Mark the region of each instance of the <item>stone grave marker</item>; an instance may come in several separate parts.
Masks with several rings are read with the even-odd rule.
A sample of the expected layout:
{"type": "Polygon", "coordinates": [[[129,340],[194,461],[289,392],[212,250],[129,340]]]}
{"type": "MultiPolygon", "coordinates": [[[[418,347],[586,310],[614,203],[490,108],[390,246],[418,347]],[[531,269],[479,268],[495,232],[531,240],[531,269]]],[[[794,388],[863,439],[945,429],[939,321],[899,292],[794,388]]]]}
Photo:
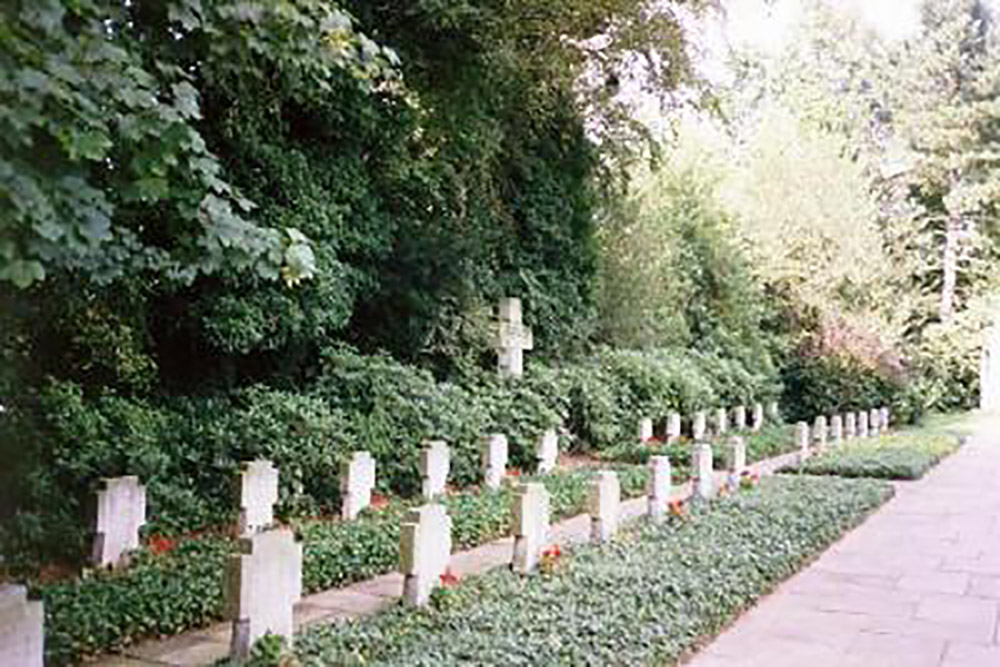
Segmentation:
{"type": "Polygon", "coordinates": [[[810,431],[809,426],[805,421],[801,421],[796,424],[796,437],[799,451],[800,461],[803,461],[808,458],[810,451],[810,431]]]}
{"type": "Polygon", "coordinates": [[[780,416],[779,405],[777,401],[772,401],[768,403],[767,410],[767,415],[771,420],[776,422],[780,420],[780,416]]]}
{"type": "Polygon", "coordinates": [[[450,470],[450,451],[445,441],[432,441],[425,444],[420,453],[420,470],[422,478],[422,494],[425,499],[431,500],[445,492],[447,480],[450,470]]]}
{"type": "Polygon", "coordinates": [[[715,416],[715,431],[716,435],[724,435],[728,430],[728,412],[726,408],[717,408],[715,416]]]}
{"type": "Polygon", "coordinates": [[[888,407],[883,406],[879,411],[880,415],[880,424],[883,432],[888,432],[890,428],[891,416],[890,411],[888,407]]]}
{"type": "Polygon", "coordinates": [[[441,576],[447,571],[450,559],[452,542],[451,533],[452,522],[443,505],[437,504],[428,504],[410,510],[401,525],[400,542],[400,569],[404,577],[404,587],[403,598],[405,604],[411,606],[422,606],[427,603],[434,588],[439,585],[441,576]]]}
{"type": "Polygon", "coordinates": [[[645,442],[653,438],[653,422],[651,418],[645,417],[639,420],[639,438],[640,442],[645,442]]]}
{"type": "Polygon", "coordinates": [[[703,439],[707,430],[707,422],[706,415],[704,411],[699,410],[694,413],[692,421],[692,438],[696,441],[703,439]]]}
{"type": "Polygon", "coordinates": [[[558,447],[558,435],[554,429],[548,429],[542,435],[539,440],[536,451],[537,471],[540,474],[546,474],[552,472],[556,466],[559,452],[558,447]]]}
{"type": "Polygon", "coordinates": [[[844,418],[844,432],[845,440],[849,440],[855,438],[857,434],[857,429],[856,412],[847,412],[844,418]]]}
{"type": "Polygon", "coordinates": [[[523,373],[523,352],[533,350],[533,339],[532,330],[523,324],[521,302],[520,298],[502,298],[499,304],[499,323],[497,336],[493,343],[498,355],[498,371],[501,376],[510,377],[521,377],[523,373]]]}
{"type": "Polygon", "coordinates": [[[115,478],[106,478],[102,480],[102,488],[97,494],[96,534],[93,546],[92,560],[95,565],[102,567],[117,567],[125,564],[124,558],[128,551],[138,548],[140,544],[139,531],[146,521],[146,490],[135,475],[115,478]]]}
{"type": "Polygon", "coordinates": [[[681,415],[677,412],[671,412],[668,416],[666,430],[667,442],[670,443],[678,440],[681,436],[682,431],[681,426],[681,415]]]}
{"type": "Polygon", "coordinates": [[[730,473],[735,476],[737,480],[742,473],[747,469],[746,456],[746,446],[745,439],[740,436],[734,436],[729,440],[730,454],[730,473]]]}
{"type": "Polygon", "coordinates": [[[0,665],[14,667],[42,667],[44,651],[44,610],[42,601],[28,600],[26,587],[18,585],[0,584],[0,665]]]}
{"type": "Polygon", "coordinates": [[[832,446],[836,447],[841,445],[843,440],[843,420],[842,415],[838,414],[831,417],[830,422],[830,433],[832,444],[832,446]]]}
{"type": "Polygon", "coordinates": [[[752,431],[759,431],[762,429],[764,422],[764,409],[762,403],[755,403],[752,410],[752,431]]]}
{"type": "Polygon", "coordinates": [[[537,567],[541,554],[547,543],[550,523],[550,496],[542,482],[521,483],[514,497],[513,520],[514,547],[513,551],[512,568],[516,573],[527,574],[533,572],[537,567]]]}
{"type": "Polygon", "coordinates": [[[240,505],[239,528],[241,534],[246,535],[269,527],[273,522],[273,507],[278,498],[278,484],[279,472],[269,460],[256,460],[242,465],[240,475],[240,505]]]}
{"type": "Polygon", "coordinates": [[[746,408],[742,404],[733,408],[733,428],[736,430],[741,431],[746,428],[746,408]]]}
{"type": "Polygon", "coordinates": [[[343,520],[354,520],[362,510],[370,505],[372,491],[374,487],[376,478],[376,463],[369,451],[355,451],[352,455],[351,460],[340,463],[340,477],[339,482],[342,506],[341,511],[343,520]]]}
{"type": "Polygon", "coordinates": [[[869,429],[870,437],[878,438],[880,434],[880,413],[878,409],[872,408],[869,412],[869,429]]]}
{"type": "Polygon", "coordinates": [[[817,451],[823,451],[826,447],[828,433],[827,424],[827,420],[824,415],[820,415],[815,418],[814,422],[812,438],[817,451]]]}
{"type": "Polygon", "coordinates": [[[671,467],[669,457],[664,455],[651,456],[649,461],[650,475],[648,485],[648,511],[652,520],[659,523],[665,518],[671,494],[671,467]]]}
{"type": "Polygon", "coordinates": [[[692,471],[695,475],[693,492],[696,497],[703,499],[711,498],[714,492],[713,452],[710,444],[706,443],[694,444],[695,453],[694,465],[692,467],[692,471]]]}
{"type": "Polygon", "coordinates": [[[589,513],[591,518],[591,538],[593,542],[607,542],[617,533],[619,523],[621,498],[620,484],[617,474],[612,471],[601,471],[590,483],[589,487],[588,504],[589,513]]]}
{"type": "Polygon", "coordinates": [[[481,461],[484,473],[485,486],[489,488],[499,488],[506,473],[509,452],[508,441],[504,434],[493,434],[484,437],[481,446],[481,461]]]}
{"type": "Polygon", "coordinates": [[[857,413],[857,438],[865,438],[869,437],[869,433],[868,412],[862,410],[857,413]]]}
{"type": "Polygon", "coordinates": [[[231,656],[237,660],[246,660],[256,640],[268,633],[284,637],[290,644],[293,638],[293,607],[302,595],[302,545],[296,541],[292,529],[274,528],[243,537],[239,541],[239,553],[230,556],[227,569],[227,590],[228,618],[232,621],[231,656]]]}

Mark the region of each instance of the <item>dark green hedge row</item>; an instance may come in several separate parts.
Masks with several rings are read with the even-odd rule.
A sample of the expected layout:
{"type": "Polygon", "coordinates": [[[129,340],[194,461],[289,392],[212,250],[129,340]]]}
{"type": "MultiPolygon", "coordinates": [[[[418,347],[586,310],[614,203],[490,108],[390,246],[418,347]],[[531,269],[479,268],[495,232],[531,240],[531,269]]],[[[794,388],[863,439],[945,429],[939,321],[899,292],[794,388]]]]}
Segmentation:
{"type": "Polygon", "coordinates": [[[902,480],[917,480],[943,459],[958,449],[960,441],[955,436],[935,434],[903,433],[868,441],[851,441],[846,445],[811,458],[802,464],[787,468],[784,472],[795,472],[811,475],[832,475],[851,478],[862,477],[902,480]]]}
{"type": "Polygon", "coordinates": [[[742,492],[694,510],[688,519],[674,519],[660,528],[644,522],[625,532],[610,545],[578,547],[562,557],[552,572],[525,579],[502,569],[465,581],[456,588],[439,591],[428,610],[391,609],[376,616],[341,625],[317,626],[296,638],[295,651],[302,664],[435,665],[589,664],[616,665],[672,664],[702,640],[720,631],[729,621],[847,531],[892,495],[892,486],[879,481],[789,477],[765,479],[756,490],[742,492]]]}
{"type": "MultiPolygon", "coordinates": [[[[118,574],[98,572],[80,579],[35,587],[46,604],[46,657],[48,664],[69,664],[88,654],[114,649],[148,635],[170,635],[220,619],[223,613],[223,575],[226,558],[234,546],[231,540],[217,535],[180,540],[175,547],[155,553],[145,549],[137,553],[130,567],[118,574]]],[[[304,542],[303,582],[306,593],[344,585],[392,570],[398,565],[399,524],[410,503],[398,500],[379,510],[367,511],[355,522],[304,521],[293,524],[304,542]]],[[[507,485],[501,489],[479,493],[466,492],[449,495],[444,501],[453,520],[453,536],[456,549],[468,548],[510,533],[513,488],[507,485]]],[[[584,511],[588,481],[594,471],[583,469],[572,472],[541,477],[551,494],[554,520],[584,511]]],[[[644,492],[648,472],[642,466],[618,467],[624,495],[635,496],[644,492]]]]}

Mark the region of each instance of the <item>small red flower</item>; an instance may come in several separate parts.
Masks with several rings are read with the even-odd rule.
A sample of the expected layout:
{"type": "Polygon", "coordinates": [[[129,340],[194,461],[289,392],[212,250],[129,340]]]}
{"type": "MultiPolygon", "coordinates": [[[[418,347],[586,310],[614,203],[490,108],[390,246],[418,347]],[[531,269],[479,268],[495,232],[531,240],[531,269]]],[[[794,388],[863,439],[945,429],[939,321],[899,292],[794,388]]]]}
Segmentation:
{"type": "Polygon", "coordinates": [[[669,511],[672,516],[679,517],[684,517],[686,514],[686,510],[685,501],[682,499],[674,499],[669,502],[669,511]]]}
{"type": "Polygon", "coordinates": [[[448,588],[457,586],[460,581],[460,577],[452,572],[450,568],[447,568],[444,573],[440,575],[440,581],[442,586],[448,588]]]}
{"type": "Polygon", "coordinates": [[[148,546],[151,552],[155,554],[161,554],[171,552],[177,545],[176,540],[166,537],[158,535],[154,535],[149,539],[148,546]]]}
{"type": "Polygon", "coordinates": [[[521,470],[518,468],[510,468],[512,469],[507,470],[506,474],[509,476],[514,477],[519,477],[521,474],[521,470]]]}
{"type": "Polygon", "coordinates": [[[373,493],[371,496],[370,506],[375,509],[380,509],[385,507],[389,505],[389,500],[387,496],[373,493]]]}
{"type": "Polygon", "coordinates": [[[552,559],[556,559],[561,557],[561,550],[558,544],[554,544],[544,549],[541,554],[543,558],[552,559]]]}

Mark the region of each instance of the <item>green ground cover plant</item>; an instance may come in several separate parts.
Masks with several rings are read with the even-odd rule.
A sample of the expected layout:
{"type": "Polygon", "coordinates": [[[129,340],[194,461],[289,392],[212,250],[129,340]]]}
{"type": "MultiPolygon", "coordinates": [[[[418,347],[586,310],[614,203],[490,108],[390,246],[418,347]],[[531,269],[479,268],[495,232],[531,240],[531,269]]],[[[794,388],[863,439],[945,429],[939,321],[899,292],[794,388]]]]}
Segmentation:
{"type": "Polygon", "coordinates": [[[913,431],[887,436],[871,441],[851,442],[838,448],[829,450],[793,467],[788,467],[783,471],[814,475],[834,475],[842,477],[864,477],[900,480],[917,480],[943,459],[958,449],[960,441],[955,436],[937,432],[924,433],[913,431]]]}
{"type": "MultiPolygon", "coordinates": [[[[159,537],[135,554],[129,567],[120,573],[92,572],[78,579],[34,586],[45,602],[46,624],[46,659],[48,664],[76,663],[83,656],[113,649],[147,636],[170,635],[220,619],[224,611],[223,588],[225,561],[234,548],[233,540],[225,535],[213,534],[175,540],[159,537]]],[[[403,513],[415,502],[396,499],[383,508],[367,511],[356,521],[305,520],[292,523],[303,542],[303,587],[309,593],[347,584],[393,570],[398,564],[399,526],[403,513]]],[[[443,500],[452,519],[455,549],[466,549],[510,533],[513,484],[500,489],[480,492],[468,491],[447,495],[443,500]]],[[[550,490],[553,518],[558,520],[584,511],[591,469],[582,469],[538,478],[550,490]]],[[[643,494],[648,474],[643,466],[614,466],[619,472],[625,497],[643,494]]]]}
{"type": "Polygon", "coordinates": [[[296,638],[295,652],[302,664],[405,665],[509,664],[594,664],[617,665],[670,664],[703,640],[721,630],[729,621],[861,520],[893,494],[891,486],[881,481],[786,477],[765,479],[756,489],[734,494],[659,527],[643,522],[621,533],[611,545],[577,547],[564,556],[545,574],[523,578],[501,569],[438,592],[429,609],[417,611],[397,607],[375,616],[341,625],[314,628],[296,638]]]}

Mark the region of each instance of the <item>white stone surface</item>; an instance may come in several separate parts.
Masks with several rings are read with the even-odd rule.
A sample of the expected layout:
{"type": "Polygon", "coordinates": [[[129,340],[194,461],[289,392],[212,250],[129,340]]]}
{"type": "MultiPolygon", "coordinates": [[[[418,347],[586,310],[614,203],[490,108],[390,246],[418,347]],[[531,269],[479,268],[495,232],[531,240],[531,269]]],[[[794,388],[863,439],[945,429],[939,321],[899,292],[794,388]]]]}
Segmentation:
{"type": "Polygon", "coordinates": [[[735,436],[729,439],[730,455],[730,472],[738,478],[747,468],[746,457],[747,456],[745,439],[740,436],[735,436]]]}
{"type": "Polygon", "coordinates": [[[480,445],[481,463],[484,475],[484,483],[487,488],[499,488],[506,473],[509,453],[508,438],[503,434],[492,434],[484,437],[480,445]]]}
{"type": "Polygon", "coordinates": [[[0,664],[4,667],[43,667],[44,631],[44,618],[43,603],[39,601],[28,601],[26,587],[17,585],[0,585],[0,664]]]}
{"type": "Polygon", "coordinates": [[[403,602],[410,606],[422,606],[427,603],[434,588],[440,584],[441,576],[447,571],[450,560],[452,542],[451,533],[452,523],[443,505],[437,504],[428,504],[410,510],[401,525],[400,541],[400,570],[404,577],[403,602]]]}
{"type": "Polygon", "coordinates": [[[240,476],[240,507],[239,528],[241,534],[246,535],[268,528],[273,522],[273,507],[278,498],[278,472],[269,460],[256,460],[242,465],[240,476]]]}
{"type": "Polygon", "coordinates": [[[591,519],[591,538],[593,542],[605,542],[611,540],[618,531],[620,516],[621,495],[620,484],[617,474],[612,471],[601,471],[589,484],[588,508],[591,519]]]}
{"type": "Polygon", "coordinates": [[[752,430],[756,431],[760,431],[764,423],[764,409],[762,404],[758,403],[753,405],[752,416],[752,430]]]}
{"type": "Polygon", "coordinates": [[[542,551],[547,545],[550,523],[550,497],[543,483],[537,482],[521,483],[514,497],[513,522],[514,545],[512,563],[512,570],[522,574],[527,574],[536,570],[542,551]]]}
{"type": "Polygon", "coordinates": [[[883,432],[889,431],[891,423],[891,413],[889,408],[884,406],[879,410],[880,416],[880,424],[883,432]]]}
{"type": "Polygon", "coordinates": [[[342,462],[340,468],[340,488],[342,508],[342,518],[346,520],[354,520],[362,510],[370,506],[372,493],[376,479],[376,464],[374,459],[368,451],[355,451],[349,461],[342,462]]]}
{"type": "Polygon", "coordinates": [[[97,494],[96,530],[92,558],[95,565],[116,567],[124,564],[123,558],[128,551],[138,548],[140,544],[139,530],[146,522],[146,490],[135,475],[115,478],[106,478],[102,480],[102,488],[97,494]]]}
{"type": "Polygon", "coordinates": [[[728,430],[728,412],[726,408],[718,408],[715,412],[715,417],[714,421],[715,433],[717,436],[725,434],[728,430]]]}
{"type": "Polygon", "coordinates": [[[809,425],[803,421],[796,424],[796,440],[798,445],[800,460],[805,460],[810,455],[810,432],[809,425]]]}
{"type": "Polygon", "coordinates": [[[547,474],[553,471],[556,466],[559,452],[558,447],[558,435],[554,429],[550,429],[545,431],[539,439],[536,451],[537,468],[537,472],[541,474],[547,474]]]}
{"type": "Polygon", "coordinates": [[[826,447],[828,434],[827,421],[826,417],[823,415],[818,415],[814,421],[812,435],[812,441],[818,451],[823,451],[826,447]]]}
{"type": "Polygon", "coordinates": [[[707,422],[706,413],[700,410],[695,412],[692,419],[692,438],[696,441],[703,439],[705,437],[707,430],[707,422]]]}
{"type": "Polygon", "coordinates": [[[771,420],[776,422],[780,420],[780,416],[779,405],[777,401],[772,401],[768,403],[767,410],[767,415],[771,420]]]}
{"type": "Polygon", "coordinates": [[[862,410],[857,413],[857,438],[865,438],[869,437],[869,428],[868,413],[862,410]]]}
{"type": "Polygon", "coordinates": [[[653,438],[653,423],[652,419],[648,417],[645,417],[640,419],[638,427],[639,442],[645,442],[653,438]]]}
{"type": "Polygon", "coordinates": [[[653,521],[660,522],[666,517],[672,486],[670,457],[663,455],[649,457],[650,476],[648,486],[648,512],[653,521]]]}
{"type": "Polygon", "coordinates": [[[854,439],[857,435],[857,417],[855,412],[847,412],[844,418],[844,434],[845,440],[849,440],[854,439]]]}
{"type": "Polygon", "coordinates": [[[302,595],[302,545],[296,541],[291,529],[277,528],[255,533],[239,540],[240,553],[230,556],[227,572],[227,590],[228,618],[232,621],[231,656],[240,661],[248,656],[255,641],[268,633],[285,637],[290,644],[293,638],[293,607],[302,595]]]}
{"type": "Polygon", "coordinates": [[[832,416],[830,419],[830,437],[832,446],[836,447],[841,445],[843,440],[843,420],[842,415],[838,414],[832,416]]]}
{"type": "Polygon", "coordinates": [[[445,492],[448,477],[450,470],[450,451],[445,441],[432,441],[425,444],[420,453],[420,471],[422,479],[422,495],[427,500],[432,500],[445,492]]]}
{"type": "Polygon", "coordinates": [[[869,412],[869,436],[877,438],[880,434],[880,413],[878,409],[872,408],[869,412]]]}
{"type": "Polygon", "coordinates": [[[519,377],[523,375],[523,352],[533,350],[533,337],[532,330],[523,324],[522,317],[521,300],[517,298],[502,298],[499,305],[499,321],[498,332],[493,344],[498,356],[498,371],[502,376],[519,377]]]}
{"type": "Polygon", "coordinates": [[[695,459],[696,463],[693,467],[692,470],[696,477],[694,481],[694,495],[703,499],[711,498],[714,492],[713,452],[710,444],[706,443],[695,444],[695,459]]]}
{"type": "Polygon", "coordinates": [[[671,412],[668,416],[666,430],[667,442],[673,442],[680,438],[682,432],[681,427],[681,415],[677,412],[671,412]]]}
{"type": "Polygon", "coordinates": [[[746,408],[742,405],[737,405],[733,410],[733,428],[736,430],[741,431],[746,428],[746,408]]]}

